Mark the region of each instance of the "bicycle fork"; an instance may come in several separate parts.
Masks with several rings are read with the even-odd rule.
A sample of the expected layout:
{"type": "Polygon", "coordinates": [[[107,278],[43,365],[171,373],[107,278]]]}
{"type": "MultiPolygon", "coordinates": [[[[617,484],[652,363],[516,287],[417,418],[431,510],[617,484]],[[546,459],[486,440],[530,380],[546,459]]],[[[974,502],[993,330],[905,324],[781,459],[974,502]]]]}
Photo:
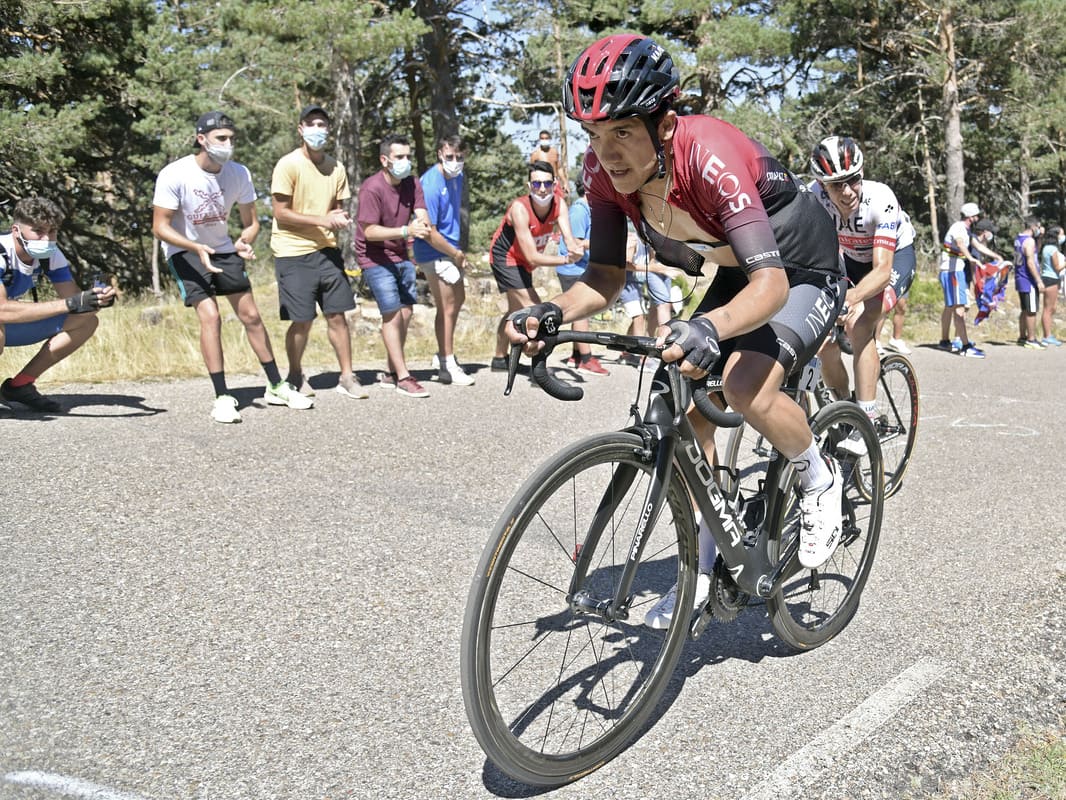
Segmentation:
{"type": "Polygon", "coordinates": [[[620,502],[640,472],[639,468],[623,465],[617,469],[601,499],[582,546],[577,554],[574,572],[567,596],[572,613],[598,616],[609,622],[628,619],[633,596],[631,592],[633,581],[649,534],[657,522],[667,496],[669,481],[672,475],[676,437],[668,436],[660,440],[655,450],[656,463],[643,499],[643,503],[614,596],[610,598],[599,598],[592,595],[583,586],[600,538],[620,502]]]}

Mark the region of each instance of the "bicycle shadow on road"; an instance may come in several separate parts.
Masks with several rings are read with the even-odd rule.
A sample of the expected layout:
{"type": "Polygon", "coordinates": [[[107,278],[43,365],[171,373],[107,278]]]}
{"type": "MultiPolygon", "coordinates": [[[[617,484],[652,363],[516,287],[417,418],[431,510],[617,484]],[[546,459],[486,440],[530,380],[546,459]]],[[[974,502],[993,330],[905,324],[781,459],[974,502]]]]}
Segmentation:
{"type": "MultiPolygon", "coordinates": [[[[680,695],[687,680],[703,669],[737,659],[757,663],[765,658],[791,657],[800,653],[774,636],[762,601],[753,601],[734,621],[727,623],[712,621],[699,639],[685,644],[678,662],[654,711],[618,755],[643,738],[666,714],[680,695]]],[[[525,708],[519,718],[526,720],[513,729],[519,736],[525,728],[550,710],[559,698],[570,695],[576,689],[590,706],[596,703],[590,697],[595,691],[597,674],[605,669],[601,662],[595,671],[573,673],[552,687],[533,704],[525,708]]],[[[515,780],[502,771],[490,759],[485,759],[482,774],[483,786],[495,796],[512,798],[534,797],[552,791],[557,787],[531,786],[515,780]]],[[[630,656],[646,651],[654,655],[663,632],[650,630],[642,625],[643,613],[637,603],[634,624],[619,625],[614,642],[628,640],[623,652],[630,656]]],[[[552,633],[572,633],[586,623],[564,611],[538,619],[536,639],[552,633]]],[[[661,593],[676,577],[676,568],[669,560],[665,560],[644,576],[661,593]]],[[[613,566],[595,571],[590,580],[604,580],[611,586],[616,580],[618,567],[613,566]]]]}
{"type": "Polygon", "coordinates": [[[108,418],[130,418],[154,416],[168,410],[164,408],[158,408],[147,405],[144,397],[120,394],[67,394],[51,396],[62,405],[63,410],[53,413],[34,411],[16,403],[9,405],[0,403],[0,419],[7,418],[46,422],[63,417],[108,418]]]}

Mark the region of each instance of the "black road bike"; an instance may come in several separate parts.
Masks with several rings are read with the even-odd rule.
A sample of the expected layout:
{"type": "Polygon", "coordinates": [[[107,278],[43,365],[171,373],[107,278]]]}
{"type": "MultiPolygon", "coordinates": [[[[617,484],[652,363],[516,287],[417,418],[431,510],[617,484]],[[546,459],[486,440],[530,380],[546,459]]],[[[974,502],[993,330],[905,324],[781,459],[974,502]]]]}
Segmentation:
{"type": "MultiPolygon", "coordinates": [[[[603,765],[625,748],[654,712],[687,639],[699,637],[712,618],[729,622],[752,601],[762,598],[775,634],[799,651],[816,647],[835,637],[854,616],[877,549],[884,496],[878,437],[866,415],[853,402],[835,402],[819,410],[810,422],[822,452],[837,458],[845,477],[842,538],[831,558],[818,569],[803,569],[797,559],[799,522],[797,476],[787,460],[768,449],[763,479],[745,493],[736,474],[718,480],[724,469],[709,462],[685,414],[691,400],[717,426],[736,426],[741,416],[718,409],[703,388],[683,378],[676,364],[663,364],[655,374],[643,414],[634,403],[631,424],[622,430],[588,436],[548,458],[524,483],[502,513],[486,545],[469,592],[462,639],[461,678],[466,709],[475,736],[490,760],[508,775],[527,784],[552,786],[574,781],[603,765]],[[696,509],[707,522],[719,547],[708,602],[688,615],[679,612],[665,631],[643,626],[644,613],[677,583],[676,609],[693,609],[698,574],[696,509]],[[857,491],[854,460],[837,446],[857,429],[866,445],[872,492],[857,491]]],[[[547,358],[553,346],[578,340],[643,357],[660,355],[654,339],[609,333],[564,331],[549,340],[533,362],[532,377],[550,396],[578,400],[581,389],[558,380],[547,371],[547,358]]],[[[511,352],[508,391],[518,364],[519,350],[511,352]]]]}

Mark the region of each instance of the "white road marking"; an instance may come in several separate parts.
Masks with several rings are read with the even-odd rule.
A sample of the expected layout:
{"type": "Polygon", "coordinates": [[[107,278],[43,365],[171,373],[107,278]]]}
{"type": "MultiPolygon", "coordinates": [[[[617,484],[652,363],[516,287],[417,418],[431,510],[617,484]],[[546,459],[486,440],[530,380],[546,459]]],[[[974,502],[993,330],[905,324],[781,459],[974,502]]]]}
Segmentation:
{"type": "Polygon", "coordinates": [[[745,795],[744,800],[774,800],[778,798],[798,796],[803,789],[816,781],[822,773],[838,762],[850,751],[871,735],[945,671],[945,665],[930,661],[919,661],[872,695],[855,709],[780,764],[767,779],[745,795]]]}
{"type": "Polygon", "coordinates": [[[1003,436],[1031,437],[1039,435],[1037,430],[1025,426],[1015,425],[1004,423],[992,423],[972,422],[965,418],[957,418],[951,423],[950,427],[955,428],[969,428],[1002,429],[994,431],[996,435],[1003,436]]]}
{"type": "Polygon", "coordinates": [[[51,773],[36,771],[20,771],[4,774],[3,780],[10,783],[49,790],[67,796],[92,800],[146,800],[142,796],[114,790],[104,786],[79,779],[51,773]]]}

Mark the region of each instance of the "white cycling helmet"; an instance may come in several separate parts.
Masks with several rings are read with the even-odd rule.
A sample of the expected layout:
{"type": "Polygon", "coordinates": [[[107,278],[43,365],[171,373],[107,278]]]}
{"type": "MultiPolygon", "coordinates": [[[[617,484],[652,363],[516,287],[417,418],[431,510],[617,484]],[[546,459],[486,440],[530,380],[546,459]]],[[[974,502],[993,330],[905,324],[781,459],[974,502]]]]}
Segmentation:
{"type": "Polygon", "coordinates": [[[810,170],[819,181],[832,182],[844,180],[862,172],[864,160],[861,150],[854,140],[849,137],[831,136],[824,139],[813,149],[810,160],[810,170]]]}
{"type": "Polygon", "coordinates": [[[972,202],[962,204],[960,211],[961,218],[977,217],[981,215],[981,210],[977,204],[972,202]]]}

